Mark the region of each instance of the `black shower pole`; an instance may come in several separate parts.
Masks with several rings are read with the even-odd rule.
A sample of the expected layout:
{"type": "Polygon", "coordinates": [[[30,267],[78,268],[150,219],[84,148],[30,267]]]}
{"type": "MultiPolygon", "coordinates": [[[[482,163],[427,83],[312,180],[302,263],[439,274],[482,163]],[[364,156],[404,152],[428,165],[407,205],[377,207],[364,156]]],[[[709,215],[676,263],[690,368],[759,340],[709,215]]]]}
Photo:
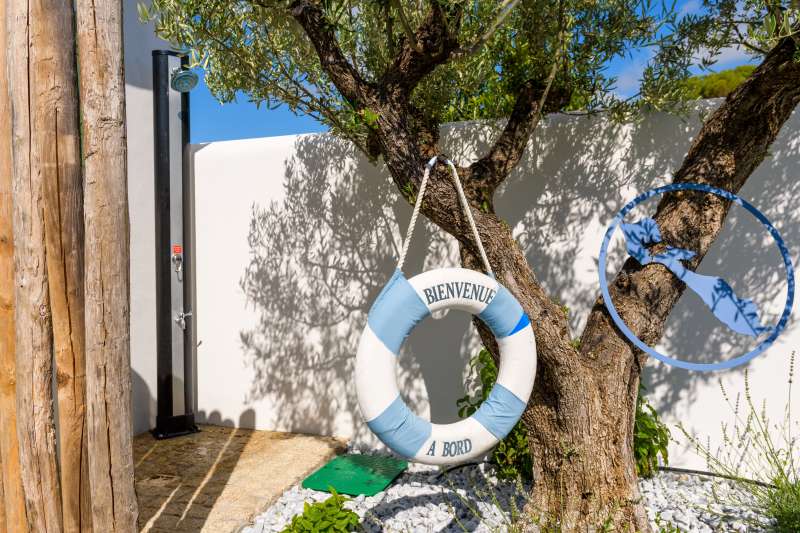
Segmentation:
{"type": "Polygon", "coordinates": [[[179,117],[182,122],[181,131],[183,218],[183,234],[177,248],[173,246],[171,235],[170,184],[170,113],[169,104],[170,76],[169,57],[180,57],[182,67],[188,67],[188,60],[183,54],[168,50],[153,50],[154,172],[155,198],[155,218],[156,338],[157,360],[157,407],[156,426],[151,432],[156,438],[161,439],[184,435],[198,431],[194,418],[195,392],[193,345],[193,316],[187,313],[184,319],[185,326],[183,330],[184,390],[184,414],[175,414],[173,407],[173,322],[177,319],[173,315],[171,291],[174,267],[173,256],[180,255],[184,306],[191,305],[191,292],[192,274],[188,257],[191,252],[190,239],[191,226],[187,214],[191,206],[190,183],[187,148],[189,140],[189,96],[187,92],[181,93],[181,108],[179,117]]]}

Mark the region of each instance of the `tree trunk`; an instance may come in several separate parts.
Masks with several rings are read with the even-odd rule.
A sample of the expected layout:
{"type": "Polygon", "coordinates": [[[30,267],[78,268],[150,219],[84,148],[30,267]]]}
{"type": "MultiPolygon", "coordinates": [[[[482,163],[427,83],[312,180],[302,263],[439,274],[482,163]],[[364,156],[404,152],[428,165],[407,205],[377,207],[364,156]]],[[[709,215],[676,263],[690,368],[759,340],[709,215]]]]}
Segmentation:
{"type": "MultiPolygon", "coordinates": [[[[539,363],[534,391],[522,420],[527,426],[534,463],[534,489],[526,509],[531,529],[545,525],[567,531],[595,531],[598,527],[613,526],[618,530],[651,531],[640,497],[632,446],[633,423],[642,357],[614,327],[601,300],[594,305],[578,351],[572,346],[566,316],[542,289],[509,227],[490,211],[486,213],[478,209],[487,193],[470,184],[470,169],[459,169],[488,255],[498,280],[516,295],[531,319],[537,338],[539,363]]],[[[791,61],[797,44],[787,38],[767,56],[761,66],[705,122],[674,180],[708,183],[736,193],[764,157],[766,151],[800,99],[800,64],[791,61]]],[[[656,264],[641,268],[631,260],[612,284],[612,296],[625,321],[646,343],[655,344],[683,288],[665,268],[656,264]]],[[[695,269],[721,229],[729,204],[712,195],[691,193],[667,195],[659,205],[656,217],[666,243],[700,252],[690,267],[695,269]]],[[[426,158],[438,151],[436,135],[428,135],[413,153],[406,137],[414,137],[407,122],[414,111],[397,106],[380,109],[378,124],[384,132],[378,140],[387,165],[401,192],[410,180],[418,180],[426,158]]],[[[465,267],[482,269],[466,221],[462,216],[449,177],[442,171],[433,174],[422,210],[425,215],[459,240],[465,267]]],[[[478,327],[485,344],[496,354],[496,344],[484,328],[478,327]]]]}
{"type": "MultiPolygon", "coordinates": [[[[569,371],[555,370],[549,362],[541,365],[534,396],[523,419],[528,427],[537,480],[528,511],[556,515],[568,530],[586,529],[600,524],[610,516],[614,525],[648,529],[641,507],[632,503],[639,499],[632,450],[633,417],[641,367],[645,359],[615,328],[601,299],[597,299],[581,338],[579,358],[569,371]]],[[[798,45],[791,39],[784,39],[764,60],[754,73],[705,121],[673,181],[705,183],[736,193],[765,157],[770,146],[800,100],[800,64],[792,60],[798,45]]],[[[665,268],[657,264],[643,267],[630,258],[610,287],[615,306],[634,333],[651,346],[658,342],[668,315],[686,287],[665,268]]],[[[656,218],[665,243],[699,252],[688,266],[695,270],[722,228],[730,204],[713,195],[690,192],[666,195],[658,205],[656,218]]],[[[540,344],[543,351],[552,349],[540,344]]]]}
{"type": "Polygon", "coordinates": [[[53,343],[45,243],[45,183],[56,181],[61,168],[59,149],[59,119],[63,112],[60,96],[63,86],[72,81],[59,61],[58,49],[68,44],[58,39],[71,13],[70,5],[43,5],[39,3],[8,3],[9,61],[8,71],[12,110],[13,182],[13,221],[16,298],[16,327],[17,415],[20,461],[29,525],[36,532],[60,532],[62,528],[62,511],[56,452],[52,387],[53,367],[52,357],[53,343]]]}
{"type": "Polygon", "coordinates": [[[106,532],[135,532],[137,527],[137,504],[134,487],[131,416],[131,393],[129,331],[129,226],[127,196],[124,79],[123,72],[121,3],[78,0],[76,4],[84,170],[85,174],[85,222],[87,405],[88,410],[89,470],[93,496],[92,503],[94,530],[106,532]]]}
{"type": "MultiPolygon", "coordinates": [[[[17,435],[16,400],[16,385],[14,295],[14,259],[13,254],[11,128],[10,120],[4,120],[0,126],[0,428],[0,453],[2,460],[0,467],[0,481],[3,487],[3,495],[0,499],[0,505],[4,511],[4,517],[0,522],[0,531],[23,532],[28,531],[25,510],[25,505],[19,461],[19,448],[17,435]]],[[[6,53],[0,54],[0,117],[11,117],[8,87],[6,53]]],[[[10,48],[6,29],[7,2],[0,2],[0,43],[6,51],[10,48]]]]}

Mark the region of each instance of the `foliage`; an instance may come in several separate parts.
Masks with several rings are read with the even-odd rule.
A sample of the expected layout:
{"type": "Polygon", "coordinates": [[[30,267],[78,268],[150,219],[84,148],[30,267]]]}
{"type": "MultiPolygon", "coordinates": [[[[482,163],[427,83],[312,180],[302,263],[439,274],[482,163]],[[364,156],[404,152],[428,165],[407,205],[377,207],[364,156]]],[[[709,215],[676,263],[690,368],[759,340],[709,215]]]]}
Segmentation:
{"type": "MultiPolygon", "coordinates": [[[[494,449],[491,456],[491,462],[496,465],[499,479],[514,479],[521,478],[525,480],[531,480],[533,466],[529,448],[528,438],[524,427],[520,420],[505,438],[500,441],[494,449]]],[[[479,354],[471,359],[469,367],[469,373],[466,386],[467,390],[477,386],[474,397],[468,393],[462,398],[457,401],[459,415],[463,418],[471,416],[488,397],[497,379],[497,366],[491,355],[486,349],[482,349],[479,354]]]]}
{"type": "MultiPolygon", "coordinates": [[[[541,87],[554,71],[554,92],[567,95],[566,102],[553,108],[605,109],[621,114],[643,104],[660,109],[678,100],[695,53],[702,46],[711,54],[728,41],[708,42],[712,20],[705,16],[681,17],[670,3],[654,3],[650,0],[609,0],[602,3],[584,0],[532,0],[496,2],[491,0],[411,1],[377,0],[363,3],[350,0],[326,0],[320,3],[346,57],[364,80],[377,86],[406,40],[404,21],[416,29],[436,2],[449,12],[457,11],[459,51],[425,77],[412,95],[412,103],[428,121],[436,123],[508,116],[523,85],[532,82],[541,87]],[[614,59],[645,49],[655,50],[642,77],[641,91],[634,100],[621,99],[615,92],[616,78],[607,68],[614,59]]],[[[151,0],[150,5],[139,4],[140,18],[154,21],[159,35],[190,54],[193,65],[205,68],[209,90],[224,103],[244,94],[251,101],[273,107],[284,104],[295,112],[311,115],[363,149],[376,117],[365,114],[341,95],[321,65],[315,49],[291,13],[290,0],[151,0]]]]}
{"type": "Polygon", "coordinates": [[[725,97],[743,82],[746,78],[750,76],[755,69],[754,65],[743,65],[738,67],[711,74],[691,77],[686,82],[687,91],[686,98],[691,100],[698,99],[725,97]]]}
{"type": "Polygon", "coordinates": [[[359,523],[359,517],[354,511],[344,508],[343,504],[350,499],[338,494],[331,486],[330,489],[332,496],[325,501],[312,504],[305,502],[303,513],[294,517],[289,525],[281,533],[328,532],[346,532],[355,531],[359,523]]]}
{"type": "MultiPolygon", "coordinates": [[[[712,65],[726,47],[738,46],[759,58],[784,36],[796,34],[800,10],[794,0],[707,0],[698,13],[682,14],[668,3],[658,6],[647,0],[610,0],[602,3],[583,0],[529,0],[525,1],[453,0],[442,4],[461,13],[458,39],[468,53],[457,54],[428,75],[412,95],[412,104],[431,120],[439,122],[507,117],[523,84],[532,80],[542,84],[558,60],[558,72],[554,85],[569,96],[563,108],[605,109],[622,116],[642,106],[664,109],[683,99],[690,67],[698,61],[703,68],[712,65]],[[642,74],[639,92],[631,99],[620,99],[615,92],[616,78],[607,71],[611,61],[628,55],[637,50],[646,50],[650,58],[642,74]]],[[[352,106],[334,87],[309,40],[291,14],[289,0],[152,0],[150,5],[139,3],[140,18],[154,21],[159,35],[190,53],[193,65],[206,69],[206,81],[212,93],[224,103],[244,94],[251,101],[273,107],[284,104],[295,112],[311,115],[363,148],[376,117],[352,106]]],[[[414,29],[427,15],[433,0],[415,2],[384,0],[357,3],[350,0],[325,0],[321,4],[345,55],[364,79],[377,85],[405,41],[404,20],[414,29]]]]}
{"type": "MultiPolygon", "coordinates": [[[[712,450],[683,427],[679,426],[685,436],[699,454],[706,460],[709,470],[737,482],[735,490],[725,490],[715,486],[714,497],[720,504],[756,511],[755,515],[767,516],[772,522],[771,529],[783,533],[800,531],[800,471],[798,467],[797,422],[792,419],[791,406],[795,354],[791,353],[788,382],[788,395],[782,422],[773,424],[767,416],[765,401],[758,407],[753,399],[746,370],[743,403],[740,393],[733,402],[720,381],[721,392],[733,415],[733,424],[722,423],[723,444],[716,450],[712,450]]],[[[758,518],[750,518],[751,524],[755,529],[767,526],[758,518]]]]}
{"type": "Polygon", "coordinates": [[[644,387],[640,385],[635,414],[634,431],[634,454],[636,462],[637,474],[641,477],[648,478],[653,476],[658,466],[658,456],[660,455],[664,463],[668,465],[668,453],[667,448],[670,436],[670,432],[666,425],[661,421],[658,414],[642,394],[644,387]]]}

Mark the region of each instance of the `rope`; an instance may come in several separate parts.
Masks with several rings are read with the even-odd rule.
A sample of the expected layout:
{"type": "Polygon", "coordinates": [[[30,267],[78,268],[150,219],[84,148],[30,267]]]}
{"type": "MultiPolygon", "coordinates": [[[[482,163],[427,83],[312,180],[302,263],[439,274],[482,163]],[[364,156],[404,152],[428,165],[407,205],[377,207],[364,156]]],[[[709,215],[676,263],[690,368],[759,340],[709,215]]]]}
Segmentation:
{"type": "Polygon", "coordinates": [[[403,245],[397,266],[397,270],[401,270],[406,258],[407,253],[422,203],[422,199],[426,188],[430,173],[438,158],[438,156],[434,156],[426,165],[410,221],[403,244],[403,245]]]}
{"type": "MultiPolygon", "coordinates": [[[[448,165],[452,172],[453,179],[459,198],[460,203],[464,210],[486,271],[490,276],[494,276],[490,265],[473,217],[470,206],[467,200],[460,181],[457,170],[452,162],[448,159],[443,159],[444,163],[448,165]]],[[[426,165],[418,194],[416,200],[409,225],[398,262],[397,269],[401,270],[406,258],[411,239],[421,207],[423,197],[426,190],[427,184],[431,171],[439,159],[439,156],[433,156],[426,165]]]]}
{"type": "Polygon", "coordinates": [[[700,470],[663,466],[657,466],[658,470],[673,473],[682,473],[686,474],[707,476],[720,478],[733,481],[753,484],[767,488],[776,488],[775,485],[747,478],[739,477],[718,473],[700,470]]]}
{"type": "Polygon", "coordinates": [[[478,232],[474,219],[472,215],[471,208],[467,200],[464,192],[456,169],[453,163],[448,159],[444,161],[451,168],[454,180],[459,196],[462,205],[466,214],[478,248],[487,273],[491,276],[493,276],[493,272],[478,232]]]}

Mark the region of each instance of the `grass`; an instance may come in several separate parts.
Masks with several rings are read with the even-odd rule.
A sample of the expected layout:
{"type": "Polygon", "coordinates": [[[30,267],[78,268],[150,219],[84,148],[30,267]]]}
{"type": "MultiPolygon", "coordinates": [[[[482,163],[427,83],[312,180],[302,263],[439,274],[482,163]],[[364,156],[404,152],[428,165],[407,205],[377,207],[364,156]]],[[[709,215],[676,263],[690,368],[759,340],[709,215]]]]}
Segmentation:
{"type": "Polygon", "coordinates": [[[765,401],[759,405],[754,401],[750,387],[748,373],[745,371],[745,385],[743,395],[738,393],[733,401],[720,381],[723,397],[733,413],[733,424],[722,423],[723,443],[718,449],[712,450],[709,444],[704,444],[681,425],[678,426],[698,454],[705,459],[710,471],[735,481],[737,490],[713,490],[713,496],[718,504],[751,510],[767,520],[759,517],[748,519],[749,525],[784,533],[800,531],[800,478],[798,470],[797,421],[793,420],[791,406],[795,353],[791,354],[788,376],[788,395],[782,421],[774,423],[768,418],[765,401]]]}

